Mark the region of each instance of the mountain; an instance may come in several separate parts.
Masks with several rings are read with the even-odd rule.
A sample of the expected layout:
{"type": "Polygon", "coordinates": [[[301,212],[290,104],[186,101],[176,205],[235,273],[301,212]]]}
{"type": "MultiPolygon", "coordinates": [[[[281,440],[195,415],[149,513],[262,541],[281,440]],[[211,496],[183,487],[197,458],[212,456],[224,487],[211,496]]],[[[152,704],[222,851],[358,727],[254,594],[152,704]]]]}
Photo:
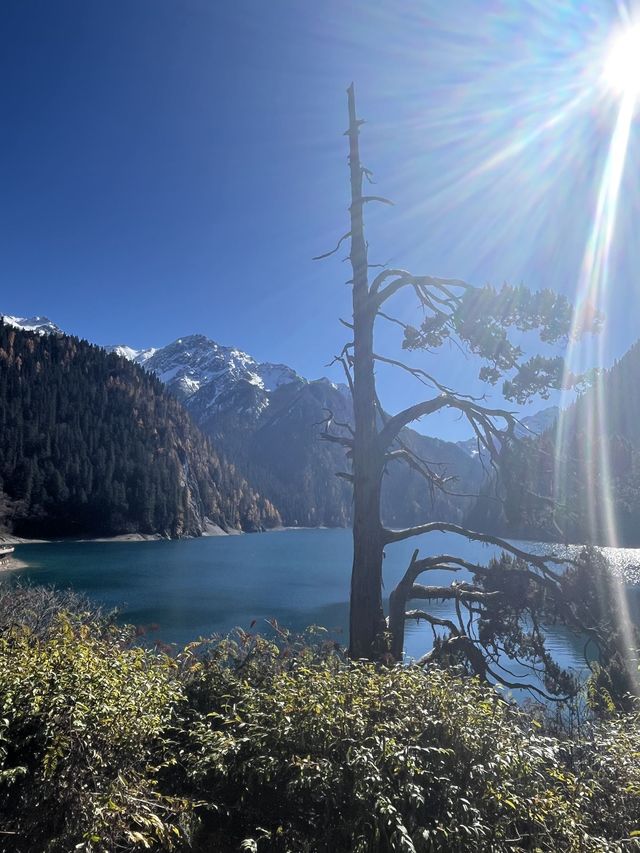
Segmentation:
{"type": "Polygon", "coordinates": [[[515,433],[518,438],[527,438],[541,435],[555,425],[558,419],[560,411],[559,407],[555,406],[551,406],[543,409],[535,414],[521,418],[518,425],[516,426],[515,433]]]}
{"type": "Polygon", "coordinates": [[[26,318],[7,315],[0,315],[0,320],[6,324],[25,331],[34,332],[38,334],[62,334],[62,330],[50,320],[46,317],[36,316],[26,318]]]}
{"type": "MultiPolygon", "coordinates": [[[[191,410],[203,413],[212,407],[218,405],[226,406],[225,400],[239,387],[247,385],[256,389],[260,401],[256,405],[267,404],[268,395],[281,385],[293,382],[305,382],[292,369],[285,366],[266,363],[259,364],[249,355],[234,348],[221,346],[202,335],[191,335],[177,340],[161,349],[131,350],[131,359],[156,374],[175,396],[191,410]]],[[[111,347],[125,356],[128,347],[111,347]]]]}
{"type": "Polygon", "coordinates": [[[121,356],[62,334],[44,317],[0,324],[0,527],[21,536],[108,535],[139,532],[173,537],[202,534],[212,524],[222,528],[253,530],[280,523],[279,513],[242,478],[233,466],[223,460],[181,406],[155,377],[121,356]],[[26,326],[38,327],[24,332],[26,326]]]}
{"type": "MultiPolygon", "coordinates": [[[[199,334],[178,339],[164,348],[139,351],[122,345],[110,348],[152,371],[182,403],[205,433],[211,436],[226,458],[230,459],[253,486],[276,506],[285,524],[312,526],[349,524],[351,509],[351,486],[335,475],[346,467],[343,449],[321,438],[329,414],[335,423],[352,423],[353,415],[348,387],[323,379],[309,381],[284,364],[261,363],[236,348],[223,346],[199,334]]],[[[385,522],[397,525],[415,523],[431,516],[461,521],[470,498],[431,492],[423,479],[414,472],[396,463],[385,477],[382,502],[385,522]]],[[[415,453],[438,464],[439,473],[446,470],[460,478],[450,491],[467,494],[477,492],[482,480],[481,465],[453,443],[436,440],[407,429],[402,437],[415,453]]]]}
{"type": "MultiPolygon", "coordinates": [[[[311,382],[286,365],[260,362],[238,348],[223,346],[200,334],[184,336],[161,348],[138,349],[124,344],[106,346],[106,351],[126,359],[156,375],[214,443],[215,447],[278,512],[286,526],[341,526],[350,523],[352,495],[350,483],[335,474],[347,468],[342,447],[321,440],[328,415],[332,416],[334,433],[336,423],[352,423],[353,415],[348,387],[323,378],[311,382]]],[[[430,438],[407,428],[401,437],[416,455],[435,463],[437,472],[458,478],[450,486],[451,495],[431,490],[422,477],[399,462],[391,465],[384,479],[382,496],[383,516],[387,524],[399,526],[436,518],[461,522],[485,476],[478,459],[462,445],[430,438]]]]}

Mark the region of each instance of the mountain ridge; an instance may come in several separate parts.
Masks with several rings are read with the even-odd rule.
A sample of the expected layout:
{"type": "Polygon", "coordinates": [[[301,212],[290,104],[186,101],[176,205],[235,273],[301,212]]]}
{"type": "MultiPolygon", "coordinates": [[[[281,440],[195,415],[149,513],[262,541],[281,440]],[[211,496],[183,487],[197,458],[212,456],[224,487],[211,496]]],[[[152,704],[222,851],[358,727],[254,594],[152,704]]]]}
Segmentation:
{"type": "MultiPolygon", "coordinates": [[[[285,524],[341,526],[350,524],[351,485],[335,476],[346,467],[343,448],[322,441],[323,424],[329,415],[335,424],[352,422],[353,414],[349,388],[323,377],[310,381],[286,365],[256,361],[252,356],[234,347],[225,347],[201,334],[184,336],[152,352],[118,348],[123,355],[135,352],[134,359],[160,378],[191,414],[196,422],[253,485],[278,508],[285,524]]],[[[382,515],[389,525],[415,524],[430,516],[461,522],[470,503],[467,495],[479,492],[483,474],[479,461],[455,443],[423,435],[407,428],[402,435],[418,455],[435,460],[439,466],[450,466],[460,479],[461,496],[432,493],[420,475],[396,465],[383,480],[382,515]]]]}
{"type": "Polygon", "coordinates": [[[155,534],[173,538],[203,534],[212,524],[224,529],[254,530],[280,524],[278,512],[249,486],[232,465],[223,460],[172,394],[152,375],[135,364],[77,338],[34,328],[26,331],[9,322],[0,324],[0,526],[17,535],[31,537],[113,535],[134,533],[155,534]]]}
{"type": "MultiPolygon", "coordinates": [[[[243,477],[277,508],[284,524],[295,526],[343,526],[350,523],[352,494],[350,484],[335,475],[346,467],[343,448],[321,440],[328,416],[336,423],[352,423],[353,415],[349,389],[324,377],[309,381],[287,365],[260,362],[238,348],[221,345],[201,334],[178,337],[165,347],[140,349],[121,344],[103,348],[155,374],[178,400],[226,458],[234,464],[243,477]]],[[[470,496],[479,491],[484,474],[479,460],[455,443],[433,438],[406,428],[402,437],[419,456],[436,462],[440,474],[445,470],[458,478],[451,495],[432,490],[418,474],[395,463],[384,478],[382,500],[384,522],[398,526],[417,523],[432,518],[461,522],[469,508],[470,496]]]]}

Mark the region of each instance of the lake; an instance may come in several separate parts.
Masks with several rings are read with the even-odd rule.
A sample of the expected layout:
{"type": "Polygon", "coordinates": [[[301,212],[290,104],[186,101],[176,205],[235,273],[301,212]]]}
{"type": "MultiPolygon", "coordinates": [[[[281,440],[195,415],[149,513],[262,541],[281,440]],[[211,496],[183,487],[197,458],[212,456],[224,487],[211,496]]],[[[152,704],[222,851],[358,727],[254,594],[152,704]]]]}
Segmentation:
{"type": "MultiPolygon", "coordinates": [[[[343,529],[301,529],[236,536],[228,536],[172,541],[130,542],[65,542],[17,546],[16,557],[29,565],[27,569],[3,574],[4,581],[19,577],[38,584],[51,584],[85,593],[90,599],[107,609],[118,608],[121,620],[143,626],[158,625],[152,636],[165,642],[183,644],[202,636],[227,632],[238,626],[248,630],[256,619],[253,630],[268,629],[265,620],[275,617],[282,625],[297,631],[316,623],[332,630],[347,643],[348,599],[352,552],[351,531],[343,529]]],[[[421,547],[421,553],[454,553],[473,561],[486,562],[498,549],[446,534],[434,533],[422,538],[387,547],[384,571],[386,592],[390,591],[405,571],[414,547],[421,547]]],[[[564,666],[584,669],[581,641],[566,631],[554,627],[548,631],[550,649],[564,666]]],[[[432,633],[426,625],[407,624],[406,654],[414,658],[420,656],[432,646],[432,633]]],[[[617,549],[618,562],[640,563],[640,550],[617,549]]],[[[450,601],[432,605],[434,615],[449,616],[454,609],[450,601]]],[[[450,574],[430,572],[429,584],[450,583],[450,574]]],[[[637,591],[632,592],[634,616],[638,616],[637,591]]]]}

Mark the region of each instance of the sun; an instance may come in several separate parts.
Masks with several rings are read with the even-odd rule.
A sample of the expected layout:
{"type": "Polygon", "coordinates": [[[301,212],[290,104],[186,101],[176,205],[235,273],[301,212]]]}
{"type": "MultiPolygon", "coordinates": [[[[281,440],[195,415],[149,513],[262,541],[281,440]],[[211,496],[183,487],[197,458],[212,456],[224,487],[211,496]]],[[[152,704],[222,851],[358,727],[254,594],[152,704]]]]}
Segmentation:
{"type": "Polygon", "coordinates": [[[608,90],[619,97],[636,99],[640,98],[640,23],[638,24],[630,25],[613,37],[606,55],[603,68],[603,82],[608,90]]]}

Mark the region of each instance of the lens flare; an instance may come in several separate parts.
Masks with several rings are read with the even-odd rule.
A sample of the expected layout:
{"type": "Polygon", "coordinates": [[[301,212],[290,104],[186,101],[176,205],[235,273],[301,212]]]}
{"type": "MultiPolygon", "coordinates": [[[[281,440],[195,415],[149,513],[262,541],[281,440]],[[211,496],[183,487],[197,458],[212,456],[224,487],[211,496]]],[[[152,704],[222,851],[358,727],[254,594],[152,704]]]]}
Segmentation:
{"type": "MultiPolygon", "coordinates": [[[[574,327],[566,357],[567,375],[610,363],[634,328],[632,319],[640,305],[640,289],[632,286],[640,263],[640,246],[632,216],[640,207],[640,0],[525,0],[487,4],[471,37],[468,16],[477,14],[478,4],[462,0],[455,4],[416,4],[431,10],[417,13],[402,58],[409,49],[416,68],[415,85],[392,76],[385,81],[385,93],[416,104],[402,113],[404,139],[413,146],[406,157],[390,164],[404,193],[405,224],[397,249],[425,264],[425,238],[413,225],[418,216],[427,224],[430,245],[455,247],[456,258],[450,269],[471,281],[521,280],[535,287],[549,286],[573,298],[576,305],[574,327]],[[596,310],[606,318],[604,328],[596,338],[578,336],[596,310]],[[429,80],[428,99],[416,98],[426,73],[429,80]]],[[[558,503],[566,506],[574,482],[582,483],[579,499],[594,542],[621,545],[620,526],[616,513],[616,468],[607,437],[607,400],[603,385],[596,385],[581,401],[579,424],[568,414],[559,419],[553,489],[558,503]]],[[[620,610],[629,653],[627,670],[637,679],[637,662],[631,649],[633,632],[623,585],[619,585],[620,610]]],[[[468,368],[454,360],[451,367],[464,380],[468,368]]],[[[575,401],[573,391],[558,402],[563,410],[575,401]]],[[[396,120],[387,130],[397,138],[396,120]]],[[[406,304],[407,323],[415,306],[406,304]]]]}
{"type": "Polygon", "coordinates": [[[626,28],[613,38],[606,56],[603,69],[603,81],[606,87],[613,93],[625,99],[632,97],[636,100],[640,95],[640,23],[626,28]]]}

